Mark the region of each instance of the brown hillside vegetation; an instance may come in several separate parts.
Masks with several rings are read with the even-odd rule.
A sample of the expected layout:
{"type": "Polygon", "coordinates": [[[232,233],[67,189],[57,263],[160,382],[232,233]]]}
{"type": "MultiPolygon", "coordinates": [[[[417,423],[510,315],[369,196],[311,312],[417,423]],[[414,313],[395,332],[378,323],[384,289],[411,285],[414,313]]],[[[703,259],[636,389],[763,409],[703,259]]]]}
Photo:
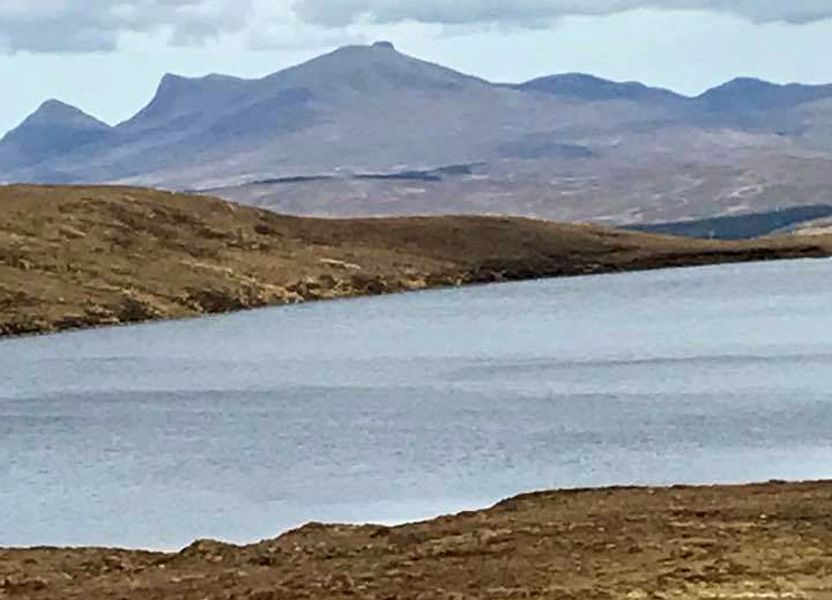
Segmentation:
{"type": "Polygon", "coordinates": [[[830,237],[768,239],[744,243],[727,243],[644,235],[602,228],[505,217],[429,217],[335,220],[287,217],[210,198],[134,188],[9,186],[0,189],[0,335],[39,333],[82,327],[180,317],[312,300],[475,283],[748,260],[827,256],[832,253],[830,237]]]}
{"type": "Polygon", "coordinates": [[[175,554],[96,549],[58,549],[0,550],[0,597],[24,600],[164,600],[289,600],[300,599],[495,600],[525,598],[558,600],[721,599],[831,599],[832,588],[832,483],[782,484],[772,483],[740,487],[593,490],[533,494],[506,501],[491,509],[397,527],[308,525],[277,539],[242,547],[203,540],[175,554]]]}

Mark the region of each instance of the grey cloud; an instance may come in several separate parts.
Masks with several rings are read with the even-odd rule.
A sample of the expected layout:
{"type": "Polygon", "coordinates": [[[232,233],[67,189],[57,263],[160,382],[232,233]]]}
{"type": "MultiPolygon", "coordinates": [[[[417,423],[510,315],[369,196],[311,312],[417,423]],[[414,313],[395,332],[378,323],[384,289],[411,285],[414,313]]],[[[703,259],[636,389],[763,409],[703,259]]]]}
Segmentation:
{"type": "Polygon", "coordinates": [[[251,10],[251,0],[39,0],[34,4],[29,0],[0,0],[0,50],[42,52],[84,52],[107,51],[115,49],[121,33],[151,33],[162,32],[169,35],[173,43],[188,44],[199,43],[205,39],[244,28],[248,22],[251,10]]]}
{"type": "Polygon", "coordinates": [[[832,1],[828,0],[297,0],[295,6],[298,15],[306,21],[332,27],[341,26],[363,20],[379,23],[392,23],[410,20],[426,23],[445,24],[490,23],[510,23],[536,26],[541,22],[572,15],[606,15],[641,8],[709,10],[734,14],[756,22],[773,22],[806,23],[832,17],[832,1]]]}
{"type": "Polygon", "coordinates": [[[246,31],[248,40],[259,47],[306,44],[288,31],[302,32],[302,38],[310,37],[307,32],[317,30],[312,38],[329,39],[319,30],[364,22],[388,24],[410,21],[449,25],[505,24],[526,27],[543,27],[560,17],[572,15],[604,15],[640,8],[681,9],[700,9],[735,14],[756,22],[806,23],[832,17],[832,0],[0,0],[0,51],[63,52],[111,51],[117,48],[120,36],[125,33],[161,33],[174,45],[194,45],[225,34],[246,31]]]}
{"type": "Polygon", "coordinates": [[[67,31],[65,25],[59,20],[49,19],[35,23],[20,23],[6,29],[4,24],[0,24],[0,49],[12,50],[23,49],[33,52],[41,53],[54,52],[87,52],[108,51],[116,49],[116,38],[112,32],[93,27],[79,26],[67,31]]]}

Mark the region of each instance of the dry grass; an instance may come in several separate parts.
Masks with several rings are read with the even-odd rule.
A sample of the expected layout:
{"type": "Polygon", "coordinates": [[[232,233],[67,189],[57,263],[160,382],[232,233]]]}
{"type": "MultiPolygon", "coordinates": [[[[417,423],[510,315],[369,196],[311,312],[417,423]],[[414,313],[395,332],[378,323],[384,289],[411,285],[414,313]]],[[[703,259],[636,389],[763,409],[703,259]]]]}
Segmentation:
{"type": "Polygon", "coordinates": [[[393,528],[310,525],[276,539],[243,548],[203,540],[176,554],[84,549],[71,550],[45,549],[0,551],[0,596],[18,599],[106,600],[188,600],[401,599],[570,599],[831,599],[832,587],[832,483],[808,484],[773,484],[739,487],[595,490],[533,494],[506,501],[491,509],[393,528]]]}
{"type": "Polygon", "coordinates": [[[748,243],[723,243],[644,235],[590,226],[560,224],[519,218],[459,217],[329,220],[283,216],[210,198],[131,188],[10,186],[0,189],[0,335],[47,332],[72,328],[179,317],[337,297],[394,292],[438,286],[733,261],[832,255],[832,240],[824,236],[762,240],[748,243]]]}

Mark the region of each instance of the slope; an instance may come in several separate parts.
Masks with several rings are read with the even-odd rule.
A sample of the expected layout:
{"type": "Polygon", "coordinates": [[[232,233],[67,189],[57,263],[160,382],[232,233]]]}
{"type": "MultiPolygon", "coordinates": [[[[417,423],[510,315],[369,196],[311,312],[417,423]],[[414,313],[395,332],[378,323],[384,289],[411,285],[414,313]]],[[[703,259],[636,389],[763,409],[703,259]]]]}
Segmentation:
{"type": "Polygon", "coordinates": [[[790,238],[734,243],[663,237],[581,225],[569,225],[515,218],[462,217],[332,220],[289,217],[204,197],[133,188],[12,186],[0,189],[0,334],[38,333],[72,328],[187,316],[347,296],[385,293],[440,286],[724,262],[831,255],[832,244],[828,238],[790,238]]]}
{"type": "Polygon", "coordinates": [[[832,594],[830,579],[832,534],[828,509],[832,496],[832,482],[769,484],[722,487],[626,488],[548,492],[522,495],[489,508],[396,527],[310,524],[277,538],[244,547],[203,539],[174,554],[108,549],[64,549],[46,548],[0,550],[0,591],[24,600],[64,598],[144,600],[168,598],[233,598],[239,600],[390,598],[437,600],[451,598],[544,598],[555,600],[582,598],[797,598],[827,600],[832,594]]]}

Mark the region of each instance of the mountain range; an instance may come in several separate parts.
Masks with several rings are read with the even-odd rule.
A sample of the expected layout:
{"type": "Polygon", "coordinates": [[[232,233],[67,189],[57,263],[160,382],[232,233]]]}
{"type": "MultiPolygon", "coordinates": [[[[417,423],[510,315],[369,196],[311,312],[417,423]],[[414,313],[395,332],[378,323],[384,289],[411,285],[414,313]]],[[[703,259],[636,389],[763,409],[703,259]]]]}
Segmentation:
{"type": "Polygon", "coordinates": [[[634,82],[618,83],[583,74],[554,75],[519,84],[493,83],[404,55],[386,41],[367,46],[350,46],[254,81],[219,75],[192,79],[166,74],[150,103],[131,119],[112,127],[59,101],[50,100],[0,141],[0,182],[73,183],[127,183],[176,189],[210,190],[217,195],[286,212],[328,215],[393,214],[451,212],[507,213],[564,219],[632,223],[703,217],[830,202],[828,190],[832,188],[832,86],[780,85],[741,77],[693,98],[634,82]]]}

